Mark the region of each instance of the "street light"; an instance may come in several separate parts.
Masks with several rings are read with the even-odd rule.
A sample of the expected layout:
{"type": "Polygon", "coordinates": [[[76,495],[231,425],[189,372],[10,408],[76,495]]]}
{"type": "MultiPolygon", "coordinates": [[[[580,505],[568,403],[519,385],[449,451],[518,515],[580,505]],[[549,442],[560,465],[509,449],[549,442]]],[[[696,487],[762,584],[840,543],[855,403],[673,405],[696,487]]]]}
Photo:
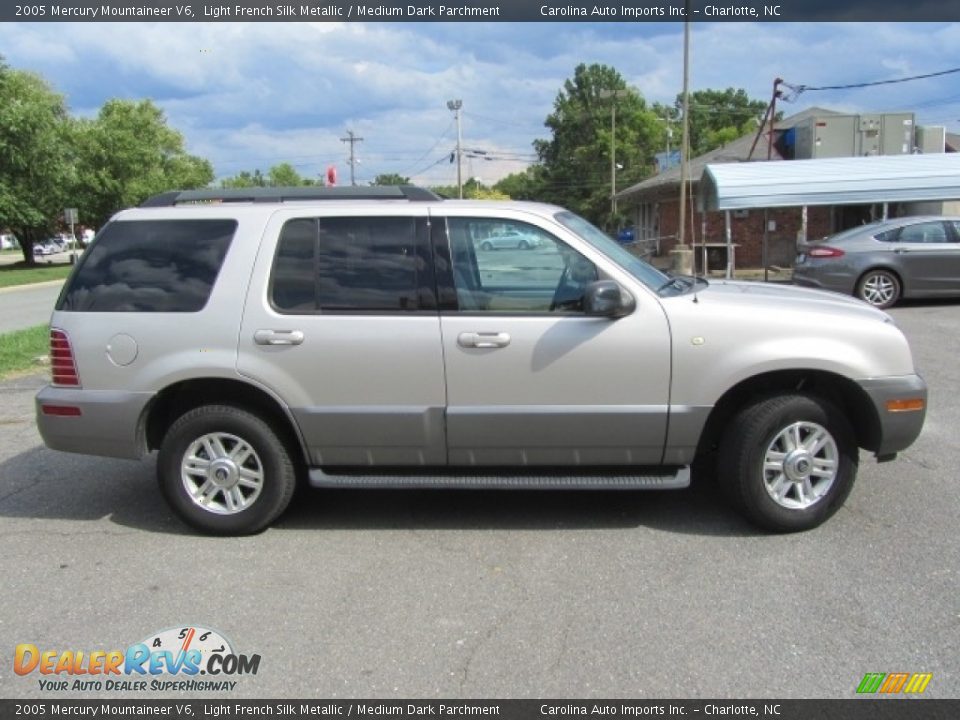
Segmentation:
{"type": "Polygon", "coordinates": [[[462,100],[457,99],[447,101],[447,108],[455,113],[455,117],[457,126],[457,144],[456,148],[457,168],[457,181],[459,198],[463,199],[462,170],[462,152],[461,148],[462,144],[460,111],[462,107],[462,100]]]}

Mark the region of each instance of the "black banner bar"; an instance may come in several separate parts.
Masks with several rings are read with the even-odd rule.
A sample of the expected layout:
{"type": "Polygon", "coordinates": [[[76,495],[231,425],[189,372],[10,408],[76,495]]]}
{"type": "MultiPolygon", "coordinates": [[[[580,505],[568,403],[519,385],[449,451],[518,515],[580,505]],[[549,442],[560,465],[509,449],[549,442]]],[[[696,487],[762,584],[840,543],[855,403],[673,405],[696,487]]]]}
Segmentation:
{"type": "Polygon", "coordinates": [[[786,700],[768,699],[732,700],[454,700],[271,700],[229,699],[207,700],[0,700],[0,718],[51,718],[74,717],[101,718],[117,717],[214,718],[248,718],[252,717],[381,720],[389,718],[495,718],[499,720],[570,720],[574,718],[633,720],[640,718],[766,718],[774,720],[953,720],[960,716],[960,700],[917,699],[786,700]]]}
{"type": "Polygon", "coordinates": [[[225,0],[221,2],[178,0],[113,0],[109,2],[90,0],[27,1],[0,3],[0,21],[59,22],[112,22],[147,21],[170,22],[313,21],[365,22],[398,21],[443,22],[489,22],[504,21],[527,22],[680,22],[687,19],[697,22],[901,21],[906,22],[960,20],[960,0],[923,0],[914,4],[897,0],[738,0],[711,2],[700,0],[619,0],[595,2],[552,0],[422,0],[354,2],[346,0],[225,0]]]}

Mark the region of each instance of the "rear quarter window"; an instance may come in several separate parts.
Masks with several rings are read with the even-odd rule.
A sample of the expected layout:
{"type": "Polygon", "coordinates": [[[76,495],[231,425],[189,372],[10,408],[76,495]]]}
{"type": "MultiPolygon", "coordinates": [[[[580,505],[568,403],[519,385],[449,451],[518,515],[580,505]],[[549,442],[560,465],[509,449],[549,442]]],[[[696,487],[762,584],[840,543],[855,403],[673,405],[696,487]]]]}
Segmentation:
{"type": "Polygon", "coordinates": [[[205,307],[237,227],[236,220],[188,220],[115,221],[106,226],[83,256],[81,263],[58,302],[57,310],[92,312],[196,312],[205,307]]]}

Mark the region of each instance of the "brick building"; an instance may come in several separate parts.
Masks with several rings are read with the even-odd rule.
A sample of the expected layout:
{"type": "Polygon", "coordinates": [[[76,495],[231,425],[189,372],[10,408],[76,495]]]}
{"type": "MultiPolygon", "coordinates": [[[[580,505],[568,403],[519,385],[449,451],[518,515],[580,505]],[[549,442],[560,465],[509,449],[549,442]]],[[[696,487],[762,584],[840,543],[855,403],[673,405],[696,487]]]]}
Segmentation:
{"type": "MultiPolygon", "coordinates": [[[[817,238],[878,218],[879,206],[875,204],[861,204],[738,210],[729,213],[731,239],[736,247],[736,266],[757,267],[764,265],[763,242],[765,225],[768,229],[766,265],[790,266],[794,260],[798,237],[817,238]]],[[[687,216],[687,242],[707,250],[709,267],[726,265],[726,249],[722,246],[726,239],[726,213],[700,210],[699,185],[706,165],[766,160],[769,152],[771,161],[792,160],[795,134],[814,125],[824,124],[826,120],[846,121],[851,117],[815,106],[776,123],[774,141],[768,148],[768,136],[764,133],[750,155],[756,136],[746,136],[691,160],[689,164],[689,206],[687,216]]],[[[616,194],[620,207],[628,216],[638,239],[656,243],[659,255],[667,255],[675,245],[678,230],[680,167],[672,167],[616,194]]],[[[900,206],[889,208],[891,215],[947,212],[945,208],[928,205],[900,206]]],[[[940,152],[955,152],[958,138],[947,134],[940,152]]],[[[903,124],[912,130],[912,115],[904,115],[911,119],[903,124]]]]}

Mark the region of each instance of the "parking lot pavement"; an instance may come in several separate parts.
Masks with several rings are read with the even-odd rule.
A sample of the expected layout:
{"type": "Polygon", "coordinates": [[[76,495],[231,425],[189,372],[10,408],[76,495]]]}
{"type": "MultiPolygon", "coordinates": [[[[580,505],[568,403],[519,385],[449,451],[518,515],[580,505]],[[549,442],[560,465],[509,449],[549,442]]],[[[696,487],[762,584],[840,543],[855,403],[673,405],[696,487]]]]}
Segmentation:
{"type": "MultiPolygon", "coordinates": [[[[922,438],[895,462],[880,465],[862,454],[859,480],[845,508],[819,530],[787,537],[758,534],[724,506],[709,481],[672,493],[305,491],[277,526],[256,537],[216,539],[192,535],[166,510],[155,484],[153,464],[65,455],[42,448],[33,420],[32,397],[44,379],[33,376],[3,383],[0,389],[0,600],[0,697],[42,697],[37,676],[17,677],[10,663],[16,643],[35,643],[39,648],[98,650],[124,648],[162,629],[192,624],[217,629],[232,641],[235,651],[262,656],[258,674],[239,678],[232,697],[632,697],[850,697],[866,672],[932,672],[925,697],[960,696],[960,618],[957,468],[959,464],[960,315],[955,304],[925,303],[898,308],[892,313],[908,335],[932,395],[922,438]]],[[[104,691],[45,693],[53,697],[124,697],[104,691]]],[[[188,697],[214,698],[218,693],[187,692],[188,697]]]]}

